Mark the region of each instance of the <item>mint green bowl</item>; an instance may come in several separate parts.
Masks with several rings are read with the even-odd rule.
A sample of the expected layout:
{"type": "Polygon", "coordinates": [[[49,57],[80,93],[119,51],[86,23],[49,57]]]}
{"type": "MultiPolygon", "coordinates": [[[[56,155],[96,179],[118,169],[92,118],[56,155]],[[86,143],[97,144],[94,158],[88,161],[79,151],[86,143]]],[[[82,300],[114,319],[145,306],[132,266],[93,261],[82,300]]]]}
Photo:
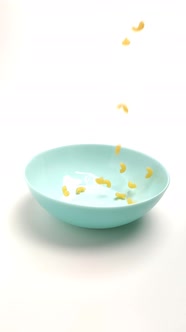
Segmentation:
{"type": "Polygon", "coordinates": [[[118,155],[115,154],[115,147],[106,145],[88,145],[74,145],[61,147],[44,152],[34,157],[27,166],[25,172],[26,180],[29,188],[32,194],[39,204],[53,216],[67,223],[86,228],[110,228],[126,224],[136,220],[146,214],[149,210],[153,208],[163,195],[169,184],[169,176],[166,170],[159,162],[147,155],[127,148],[122,148],[118,155]],[[96,183],[95,179],[101,176],[110,180],[112,184],[111,188],[96,183]],[[124,193],[134,201],[134,204],[128,204],[126,199],[122,200],[115,197],[115,192],[120,192],[124,193]],[[154,170],[152,177],[146,179],[146,167],[150,167],[154,170]],[[62,192],[62,186],[66,185],[70,193],[69,197],[65,197],[62,192]],[[76,193],[76,187],[81,186],[86,187],[86,191],[78,195],[76,193]],[[126,163],[127,168],[124,173],[120,174],[120,162],[126,163]],[[137,189],[132,189],[128,188],[128,180],[137,184],[137,189]]]}

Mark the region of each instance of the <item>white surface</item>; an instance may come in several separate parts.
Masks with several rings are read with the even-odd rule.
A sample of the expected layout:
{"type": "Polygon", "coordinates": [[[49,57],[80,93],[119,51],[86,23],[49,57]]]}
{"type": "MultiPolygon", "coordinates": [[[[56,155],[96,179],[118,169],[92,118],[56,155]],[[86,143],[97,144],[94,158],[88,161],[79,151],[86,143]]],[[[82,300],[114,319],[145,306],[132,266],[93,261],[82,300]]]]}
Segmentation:
{"type": "Polygon", "coordinates": [[[182,332],[186,331],[186,266],[185,262],[186,246],[185,169],[186,165],[185,150],[186,131],[185,126],[186,47],[184,1],[172,1],[166,4],[161,1],[79,1],[8,1],[2,0],[0,4],[1,13],[0,36],[1,47],[0,68],[0,131],[1,165],[0,282],[0,330],[4,332],[56,331],[71,332],[77,331],[182,332]],[[171,176],[171,185],[159,204],[140,222],[109,231],[94,231],[78,229],[59,223],[42,210],[30,196],[24,180],[24,169],[27,162],[33,155],[47,148],[78,142],[119,143],[151,154],[166,166],[171,176]],[[144,19],[146,29],[138,34],[132,34],[129,28],[144,19]],[[130,107],[128,116],[115,108],[122,100],[130,107]],[[122,47],[121,42],[127,35],[132,39],[129,48],[122,47]]]}

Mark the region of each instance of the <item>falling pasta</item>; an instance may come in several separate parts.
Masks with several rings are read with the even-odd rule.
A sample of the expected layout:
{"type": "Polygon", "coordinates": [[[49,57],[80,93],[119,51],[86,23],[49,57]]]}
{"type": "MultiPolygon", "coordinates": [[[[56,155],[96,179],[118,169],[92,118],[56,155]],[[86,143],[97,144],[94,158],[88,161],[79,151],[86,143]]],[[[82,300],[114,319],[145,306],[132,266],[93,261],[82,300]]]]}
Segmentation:
{"type": "Polygon", "coordinates": [[[62,187],[62,191],[64,195],[65,197],[66,195],[66,197],[70,195],[70,192],[68,191],[66,186],[64,186],[62,187]]]}
{"type": "Polygon", "coordinates": [[[152,168],[148,167],[146,168],[147,172],[145,177],[148,178],[149,178],[153,175],[153,171],[152,168]]]}
{"type": "Polygon", "coordinates": [[[121,149],[121,145],[117,145],[115,148],[115,153],[118,154],[120,153],[121,149]]]}
{"type": "Polygon", "coordinates": [[[126,170],[126,165],[125,164],[121,162],[120,165],[121,169],[120,167],[120,173],[124,173],[126,170]]]}
{"type": "Polygon", "coordinates": [[[119,109],[121,109],[122,108],[125,113],[128,113],[128,106],[127,108],[126,104],[120,103],[122,104],[118,104],[117,107],[119,109]]]}
{"type": "Polygon", "coordinates": [[[130,40],[127,38],[126,38],[122,41],[122,45],[127,46],[130,44],[130,40]]]}
{"type": "Polygon", "coordinates": [[[128,187],[132,189],[136,188],[138,186],[136,184],[130,181],[128,183],[128,187]]]}
{"type": "Polygon", "coordinates": [[[126,194],[117,192],[116,191],[115,195],[117,199],[122,199],[123,201],[126,197],[126,194]]]}
{"type": "MultiPolygon", "coordinates": [[[[126,200],[126,201],[128,205],[133,204],[136,202],[130,197],[126,197],[129,196],[124,193],[120,192],[115,192],[115,199],[118,200],[126,200]]],[[[107,188],[111,188],[112,184],[110,180],[103,177],[99,177],[95,179],[95,182],[100,185],[105,185],[107,188]]],[[[139,26],[132,26],[132,31],[137,32],[143,30],[145,25],[143,21],[140,21],[138,25],[139,26]]],[[[152,168],[150,167],[146,167],[146,172],[145,177],[146,179],[150,178],[153,174],[154,172],[152,168]]],[[[128,113],[128,107],[125,103],[121,103],[117,105],[117,109],[121,109],[122,110],[126,113],[128,113]]],[[[76,188],[76,195],[78,195],[86,191],[86,187],[80,186],[76,188]]],[[[127,169],[126,163],[120,162],[120,173],[124,173],[127,169]]],[[[133,189],[137,188],[137,184],[130,181],[128,181],[128,188],[133,189]]],[[[64,187],[63,185],[62,190],[64,196],[68,196],[71,194],[70,193],[65,185],[64,187]]],[[[126,38],[122,41],[122,46],[127,46],[131,43],[130,39],[126,38]]],[[[116,145],[115,148],[115,155],[119,155],[121,151],[121,145],[116,145]]],[[[130,192],[128,189],[126,190],[130,192]]]]}
{"type": "Polygon", "coordinates": [[[145,22],[141,21],[138,26],[139,27],[132,27],[132,30],[135,32],[141,31],[144,27],[144,23],[145,22]]]}

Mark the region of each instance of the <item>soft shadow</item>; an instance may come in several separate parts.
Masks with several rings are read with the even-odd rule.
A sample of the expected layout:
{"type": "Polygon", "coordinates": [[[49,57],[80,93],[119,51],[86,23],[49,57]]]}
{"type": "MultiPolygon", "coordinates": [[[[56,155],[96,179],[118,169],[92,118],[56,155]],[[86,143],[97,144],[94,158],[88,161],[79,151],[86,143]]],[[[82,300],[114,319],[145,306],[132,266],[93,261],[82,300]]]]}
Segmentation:
{"type": "Polygon", "coordinates": [[[99,230],[85,229],[66,224],[50,216],[45,210],[41,208],[31,195],[27,195],[18,202],[13,210],[13,218],[10,219],[15,221],[13,224],[14,230],[20,232],[31,241],[38,241],[43,245],[62,247],[68,247],[80,250],[85,248],[89,249],[94,248],[94,249],[107,246],[114,246],[120,243],[131,243],[144,241],[145,238],[149,245],[155,237],[156,229],[152,221],[157,217],[152,213],[134,222],[124,226],[110,229],[99,230]]]}

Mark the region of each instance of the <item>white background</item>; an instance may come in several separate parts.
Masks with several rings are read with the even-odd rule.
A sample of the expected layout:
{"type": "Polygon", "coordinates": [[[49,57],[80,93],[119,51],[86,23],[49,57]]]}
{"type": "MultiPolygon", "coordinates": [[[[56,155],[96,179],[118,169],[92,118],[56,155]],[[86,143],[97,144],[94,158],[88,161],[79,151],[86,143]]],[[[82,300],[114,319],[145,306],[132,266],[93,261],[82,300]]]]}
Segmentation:
{"type": "Polygon", "coordinates": [[[186,110],[185,92],[186,82],[186,34],[184,0],[173,1],[101,0],[88,1],[0,0],[0,133],[1,165],[0,186],[1,190],[0,237],[0,332],[40,331],[87,332],[133,331],[144,332],[186,332],[186,242],[185,173],[186,165],[185,150],[186,132],[185,128],[186,110]],[[51,217],[31,198],[24,179],[24,168],[31,157],[42,150],[73,143],[95,143],[121,144],[148,153],[162,162],[170,173],[171,183],[166,193],[156,207],[140,221],[117,229],[100,231],[80,229],[60,223],[51,217]],[[130,27],[138,24],[143,19],[145,23],[145,30],[133,34],[130,27]],[[116,105],[125,101],[129,109],[128,115],[116,109],[116,105]],[[126,36],[131,39],[131,45],[125,48],[121,43],[126,36]]]}

